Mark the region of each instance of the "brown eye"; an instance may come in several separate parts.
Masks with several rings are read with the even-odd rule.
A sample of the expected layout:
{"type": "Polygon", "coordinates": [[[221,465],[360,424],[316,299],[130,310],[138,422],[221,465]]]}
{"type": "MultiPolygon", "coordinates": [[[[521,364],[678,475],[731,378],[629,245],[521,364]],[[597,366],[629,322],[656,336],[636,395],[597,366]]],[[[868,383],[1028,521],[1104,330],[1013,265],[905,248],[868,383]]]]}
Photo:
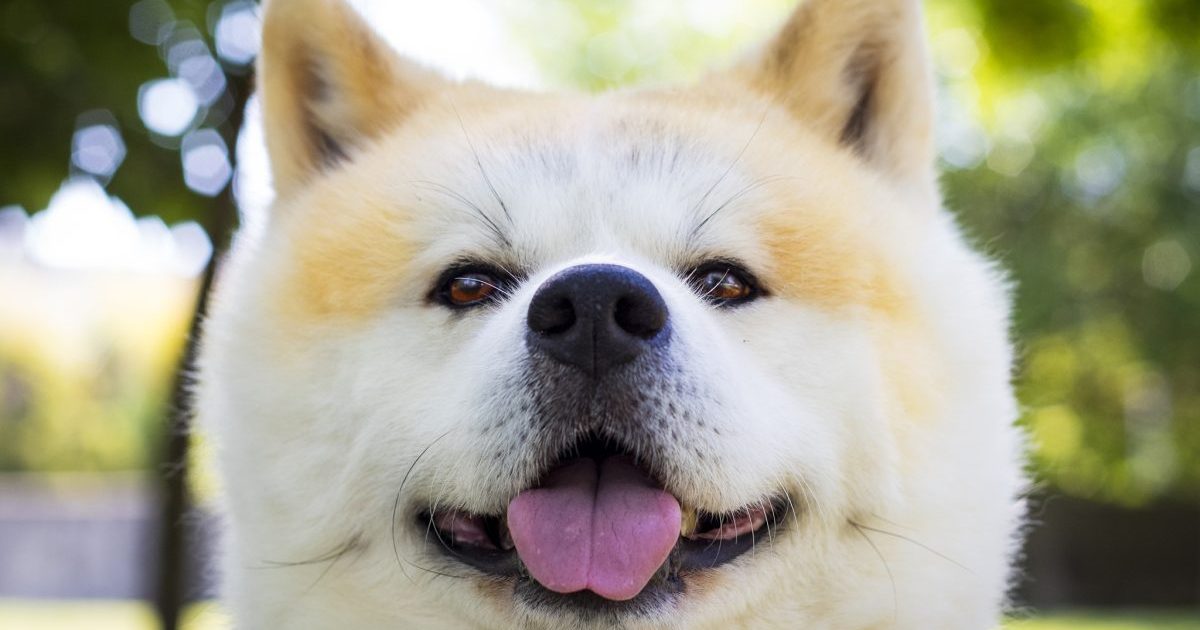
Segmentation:
{"type": "Polygon", "coordinates": [[[753,282],[748,278],[748,274],[733,265],[725,264],[716,264],[699,269],[693,275],[693,282],[694,288],[702,298],[722,306],[738,304],[756,298],[758,292],[753,282]]]}
{"type": "Polygon", "coordinates": [[[446,300],[454,306],[472,306],[483,302],[491,298],[498,289],[498,284],[495,278],[488,274],[482,273],[465,273],[449,280],[445,286],[444,293],[446,300]]]}

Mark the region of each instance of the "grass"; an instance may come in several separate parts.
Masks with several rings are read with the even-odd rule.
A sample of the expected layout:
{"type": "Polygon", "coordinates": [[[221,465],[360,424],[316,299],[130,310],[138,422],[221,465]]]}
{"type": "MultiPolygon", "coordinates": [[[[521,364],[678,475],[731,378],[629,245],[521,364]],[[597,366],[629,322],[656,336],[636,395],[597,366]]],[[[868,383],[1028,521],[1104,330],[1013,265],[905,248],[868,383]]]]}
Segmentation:
{"type": "Polygon", "coordinates": [[[1200,630],[1200,611],[1185,612],[1139,611],[1099,612],[1091,611],[1073,611],[1035,615],[1028,619],[1019,619],[1011,620],[1004,626],[1004,630],[1200,630]]]}
{"type": "MultiPolygon", "coordinates": [[[[17,600],[0,598],[0,629],[27,630],[156,630],[159,624],[150,605],[142,602],[125,601],[87,600],[60,601],[56,600],[17,600]]],[[[181,630],[229,630],[232,626],[216,607],[210,604],[199,604],[191,606],[186,612],[181,624],[181,630]]]]}
{"type": "MultiPolygon", "coordinates": [[[[151,607],[146,603],[122,601],[69,601],[0,599],[0,628],[27,630],[154,630],[158,627],[151,607]]],[[[1080,611],[1051,613],[1011,620],[1003,626],[1003,630],[1200,630],[1200,611],[1185,612],[1141,611],[1104,612],[1080,611]]],[[[213,604],[199,604],[187,609],[181,630],[229,630],[232,626],[213,604]]]]}

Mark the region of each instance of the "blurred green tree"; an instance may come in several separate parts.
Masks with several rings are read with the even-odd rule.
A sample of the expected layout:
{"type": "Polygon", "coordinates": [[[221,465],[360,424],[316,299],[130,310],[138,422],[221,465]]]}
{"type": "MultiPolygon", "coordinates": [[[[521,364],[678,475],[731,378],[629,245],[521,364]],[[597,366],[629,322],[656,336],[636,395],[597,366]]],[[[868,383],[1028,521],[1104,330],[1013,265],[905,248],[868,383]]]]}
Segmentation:
{"type": "Polygon", "coordinates": [[[981,1],[975,23],[983,47],[996,53],[981,61],[974,79],[985,93],[992,146],[979,162],[949,171],[943,179],[950,206],[957,209],[971,232],[985,238],[1017,281],[1016,334],[1024,349],[1017,379],[1036,450],[1035,462],[1050,482],[1074,495],[1136,505],[1164,496],[1195,500],[1200,492],[1200,354],[1200,277],[1195,268],[1200,251],[1200,57],[1196,53],[1200,3],[1169,0],[1136,3],[1086,2],[1032,2],[1028,5],[1056,5],[1022,16],[1026,3],[981,1]]]}
{"type": "MultiPolygon", "coordinates": [[[[211,204],[185,185],[179,151],[183,133],[171,136],[148,130],[139,111],[140,97],[153,80],[173,78],[202,81],[198,73],[189,78],[183,64],[187,57],[200,58],[201,50],[187,50],[190,42],[203,42],[207,50],[225,2],[201,0],[148,1],[110,0],[75,2],[68,0],[6,0],[0,6],[0,130],[6,146],[0,153],[0,204],[17,204],[31,211],[42,209],[67,174],[86,173],[72,154],[73,138],[78,130],[92,124],[110,124],[119,132],[124,149],[114,172],[97,174],[110,193],[127,201],[133,212],[160,215],[168,222],[190,219],[204,223],[211,204]]],[[[188,120],[184,131],[222,127],[233,113],[236,94],[224,90],[188,120]]],[[[245,64],[230,63],[210,54],[224,72],[242,75],[249,71],[245,64]]]]}
{"type": "MultiPolygon", "coordinates": [[[[257,47],[257,4],[249,0],[131,0],[78,3],[64,0],[8,0],[0,3],[0,131],[7,142],[0,152],[0,205],[16,204],[34,211],[44,207],[66,178],[89,178],[126,203],[135,214],[160,216],[168,222],[197,221],[219,245],[235,211],[231,184],[231,156],[249,88],[250,65],[257,47]]],[[[49,360],[47,330],[25,326],[0,337],[0,469],[122,469],[153,466],[158,458],[165,426],[161,419],[179,346],[161,341],[179,339],[179,322],[157,321],[141,328],[141,344],[121,335],[108,317],[105,331],[85,332],[71,344],[89,346],[91,359],[49,360]],[[147,341],[160,345],[146,350],[147,341]]],[[[35,292],[28,278],[5,287],[35,292]]]]}

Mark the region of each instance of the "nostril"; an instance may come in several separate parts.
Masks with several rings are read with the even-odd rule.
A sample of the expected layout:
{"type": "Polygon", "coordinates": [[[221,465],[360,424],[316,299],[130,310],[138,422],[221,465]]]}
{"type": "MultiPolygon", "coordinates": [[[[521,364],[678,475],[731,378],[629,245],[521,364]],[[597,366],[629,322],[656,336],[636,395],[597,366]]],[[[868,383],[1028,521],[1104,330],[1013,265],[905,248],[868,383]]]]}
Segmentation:
{"type": "Polygon", "coordinates": [[[614,308],[614,318],[618,326],[628,334],[645,339],[650,339],[662,330],[666,323],[667,315],[665,305],[661,304],[661,299],[653,300],[646,296],[624,296],[618,299],[614,308]]]}
{"type": "Polygon", "coordinates": [[[547,300],[530,310],[528,321],[529,327],[539,333],[551,335],[564,333],[574,326],[576,322],[576,315],[574,306],[569,298],[563,297],[556,300],[547,300]]]}
{"type": "Polygon", "coordinates": [[[614,265],[592,264],[568,268],[547,279],[532,296],[528,310],[526,342],[531,350],[567,365],[573,366],[594,377],[635,359],[649,348],[659,346],[666,338],[668,314],[665,301],[649,279],[631,269],[614,265]]]}

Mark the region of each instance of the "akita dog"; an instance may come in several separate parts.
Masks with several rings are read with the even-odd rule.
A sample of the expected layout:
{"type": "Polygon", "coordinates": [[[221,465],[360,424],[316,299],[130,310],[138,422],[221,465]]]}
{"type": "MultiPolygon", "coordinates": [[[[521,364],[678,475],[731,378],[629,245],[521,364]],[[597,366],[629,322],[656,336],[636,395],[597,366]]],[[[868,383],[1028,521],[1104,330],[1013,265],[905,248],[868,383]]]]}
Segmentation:
{"type": "Polygon", "coordinates": [[[223,564],[225,603],[239,629],[472,628],[648,628],[962,629],[994,627],[1002,610],[1022,516],[1021,434],[1015,429],[1006,281],[993,265],[970,249],[940,199],[935,170],[932,82],[917,0],[807,0],[762,50],[690,87],[624,90],[598,95],[524,93],[450,81],[397,57],[342,0],[272,0],[266,8],[259,86],[276,198],[266,227],[238,237],[222,272],[204,333],[197,411],[215,446],[228,526],[223,564]]]}

